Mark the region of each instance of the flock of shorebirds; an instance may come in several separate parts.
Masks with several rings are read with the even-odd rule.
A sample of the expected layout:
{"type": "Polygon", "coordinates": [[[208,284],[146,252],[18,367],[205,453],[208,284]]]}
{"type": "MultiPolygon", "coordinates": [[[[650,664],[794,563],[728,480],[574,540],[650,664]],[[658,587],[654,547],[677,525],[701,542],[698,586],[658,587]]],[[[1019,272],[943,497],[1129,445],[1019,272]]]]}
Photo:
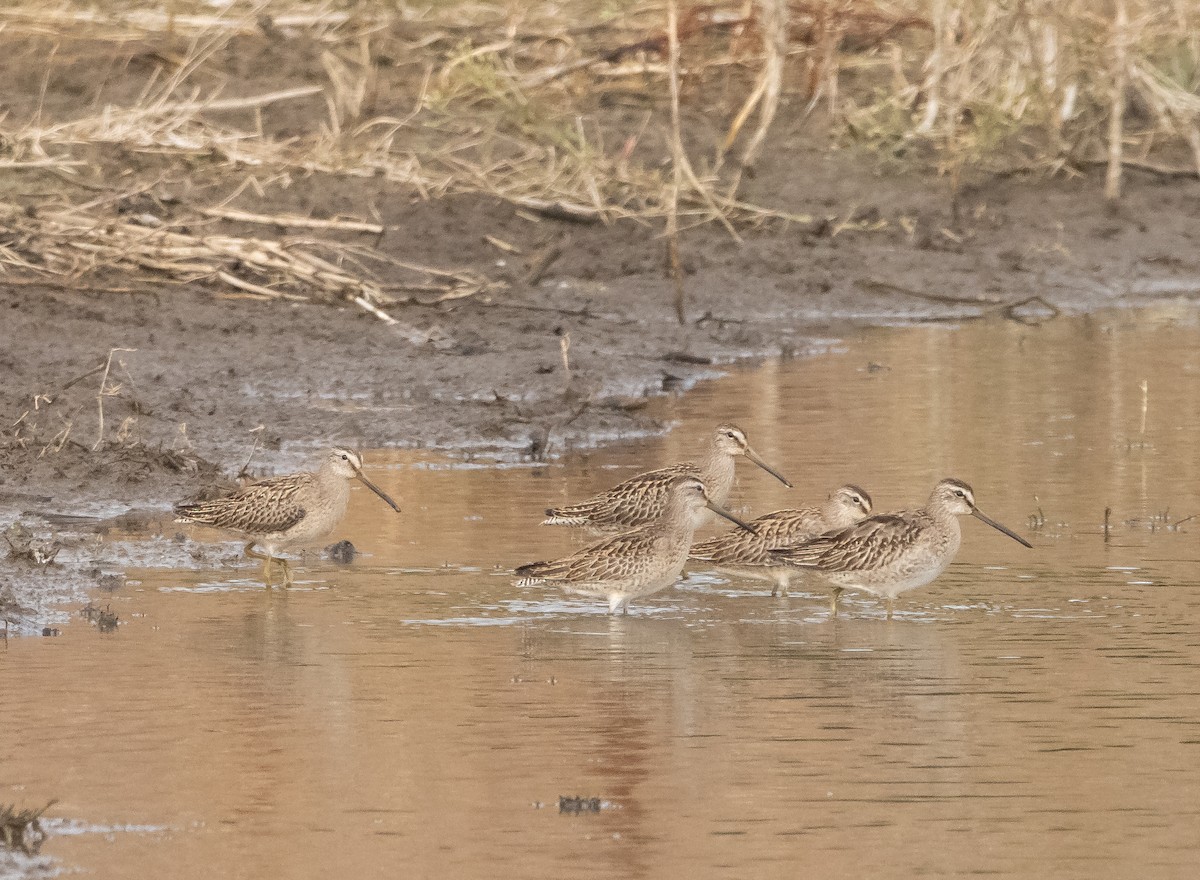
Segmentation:
{"type": "MultiPolygon", "coordinates": [[[[832,589],[831,614],[837,615],[839,595],[848,588],[882,597],[890,620],[897,595],[933,582],[953,560],[962,542],[958,517],[970,514],[1029,548],[1031,543],[979,511],[970,485],[954,478],[937,483],[923,508],[873,515],[869,493],[851,484],[836,489],[821,506],[775,511],[746,523],[725,509],[739,457],[745,457],[790,488],[792,484],[753,451],[742,428],[724,423],[712,432],[707,455],[701,463],[684,463],[640,474],[578,504],[546,510],[545,525],[581,527],[609,536],[564,558],[517,567],[517,585],[556,585],[570,592],[606,599],[610,613],[627,612],[629,603],[672,586],[690,561],[773,584],[772,595],[786,594],[796,574],[816,575],[832,589]],[[693,533],[716,515],[734,524],[727,533],[693,544],[693,533]]],[[[345,512],[351,480],[358,479],[398,512],[398,504],[363,474],[361,455],[341,447],[328,452],[319,470],[268,479],[246,486],[226,497],[176,506],[178,521],[212,526],[242,536],[247,555],[264,559],[263,577],[269,585],[274,562],[282,568],[284,584],[291,583],[291,569],[279,551],[321,539],[334,529],[345,512]]]]}

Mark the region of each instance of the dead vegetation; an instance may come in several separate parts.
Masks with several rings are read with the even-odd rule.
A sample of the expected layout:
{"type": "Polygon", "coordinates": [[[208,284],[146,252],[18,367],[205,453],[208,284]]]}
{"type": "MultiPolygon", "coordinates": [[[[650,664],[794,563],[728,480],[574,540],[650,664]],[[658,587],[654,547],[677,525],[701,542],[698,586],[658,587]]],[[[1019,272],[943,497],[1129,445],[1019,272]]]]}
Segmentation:
{"type": "Polygon", "coordinates": [[[53,539],[36,536],[28,527],[19,522],[13,522],[2,534],[8,546],[8,558],[40,567],[52,565],[62,546],[53,539]]]}
{"type": "MultiPolygon", "coordinates": [[[[115,348],[99,358],[95,365],[59,386],[41,390],[27,398],[14,419],[0,425],[0,479],[45,468],[60,478],[71,472],[81,481],[92,481],[101,476],[129,484],[166,475],[181,481],[198,479],[207,484],[221,479],[217,466],[197,455],[189,438],[186,421],[177,421],[169,444],[145,441],[143,419],[152,415],[152,409],[143,399],[138,385],[121,356],[133,349],[115,348]]],[[[35,538],[18,523],[2,534],[9,544],[9,557],[40,565],[52,564],[59,546],[52,541],[35,538]]]]}
{"type": "Polygon", "coordinates": [[[1116,199],[1126,169],[1189,177],[1200,171],[1200,0],[1011,0],[734,0],[712,3],[449,3],[422,10],[382,2],[341,8],[298,0],[270,0],[214,12],[207,3],[174,2],[164,12],[135,4],[16,0],[0,12],[3,39],[37,47],[44,82],[34,104],[0,119],[0,166],[13,182],[0,202],[0,265],[6,279],[134,292],[201,284],[226,297],[348,302],[389,323],[395,306],[498,294],[507,283],[461,268],[408,262],[378,244],[390,232],[372,201],[353,216],[253,210],[255,197],[311,174],[373,181],[385,197],[431,199],[465,193],[494,196],[528,217],[583,223],[637,222],[665,235],[666,265],[684,309],[678,235],[693,224],[718,222],[736,239],[748,227],[770,221],[814,222],[782,205],[751,204],[741,197],[745,175],[772,153],[771,133],[786,114],[791,130],[821,126],[835,141],[867,144],[888,160],[929,165],[947,177],[956,195],[964,175],[985,172],[1072,173],[1096,164],[1106,167],[1106,193],[1116,199]],[[73,105],[46,101],[47,86],[60,68],[82,57],[104,72],[104,81],[73,105]],[[307,54],[318,82],[301,82],[287,71],[247,81],[234,70],[239,59],[307,54]],[[202,198],[180,181],[238,181],[220,197],[202,198]],[[109,77],[126,87],[122,101],[105,90],[109,77]],[[710,132],[691,124],[703,115],[710,132]]]}
{"type": "Polygon", "coordinates": [[[17,809],[15,805],[0,805],[0,838],[6,848],[20,851],[27,855],[35,855],[39,850],[47,835],[40,821],[45,812],[57,802],[52,800],[40,809],[17,809]]]}

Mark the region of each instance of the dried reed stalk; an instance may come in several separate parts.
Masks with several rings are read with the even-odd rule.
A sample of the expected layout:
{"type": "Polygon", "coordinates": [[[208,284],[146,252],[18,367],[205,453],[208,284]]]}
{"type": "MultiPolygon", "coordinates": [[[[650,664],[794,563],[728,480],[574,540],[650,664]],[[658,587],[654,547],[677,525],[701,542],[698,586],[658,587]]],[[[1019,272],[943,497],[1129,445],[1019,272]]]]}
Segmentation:
{"type": "Polygon", "coordinates": [[[760,25],[763,41],[763,63],[755,87],[734,119],[724,140],[718,160],[731,149],[741,129],[755,109],[759,107],[759,125],[743,151],[740,163],[743,168],[753,167],[764,140],[775,118],[781,98],[784,66],[788,48],[788,0],[757,0],[761,9],[760,25]]]}
{"type": "Polygon", "coordinates": [[[666,268],[674,288],[674,306],[678,323],[683,326],[686,322],[684,281],[679,246],[678,199],[683,180],[684,166],[687,161],[682,142],[679,102],[679,64],[678,13],[676,0],[667,0],[668,76],[670,103],[672,166],[672,178],[668,197],[665,235],[666,241],[666,268]]]}
{"type": "MultiPolygon", "coordinates": [[[[10,243],[0,248],[0,270],[6,267],[56,280],[77,280],[107,268],[149,282],[202,283],[233,288],[246,295],[264,299],[346,301],[383,320],[393,322],[383,309],[404,302],[428,303],[470,296],[499,287],[476,273],[435,268],[394,260],[369,250],[339,242],[315,240],[273,240],[225,235],[197,235],[168,228],[150,228],[74,209],[28,215],[18,206],[0,203],[0,233],[10,243]],[[412,282],[385,285],[361,271],[346,268],[367,259],[389,264],[415,276],[412,282]],[[336,254],[336,264],[317,255],[317,250],[336,254]]],[[[291,217],[274,218],[277,225],[287,225],[291,217]]]]}
{"type": "Polygon", "coordinates": [[[1111,102],[1108,121],[1108,159],[1104,190],[1105,198],[1111,201],[1119,200],[1121,193],[1124,118],[1129,67],[1127,56],[1129,17],[1125,0],[1115,0],[1115,10],[1112,31],[1112,45],[1113,57],[1111,91],[1111,102]]]}

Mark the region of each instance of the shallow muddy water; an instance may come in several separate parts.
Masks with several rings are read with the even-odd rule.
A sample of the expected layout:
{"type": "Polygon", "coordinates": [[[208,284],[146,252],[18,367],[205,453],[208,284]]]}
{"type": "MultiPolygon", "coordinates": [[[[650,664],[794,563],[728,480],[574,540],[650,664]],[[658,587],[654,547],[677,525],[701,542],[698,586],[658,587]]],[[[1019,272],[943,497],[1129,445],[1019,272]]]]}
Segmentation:
{"type": "Polygon", "coordinates": [[[1200,860],[1200,519],[1179,523],[1200,510],[1200,321],[1190,307],[1021,326],[1012,322],[857,331],[820,358],[748,369],[658,406],[680,426],[663,440],[644,440],[539,466],[477,467],[408,454],[372,454],[372,476],[402,503],[397,517],[361,488],[339,533],[368,553],[348,569],[314,561],[289,591],[263,589],[254,566],[135,570],[123,589],[96,597],[122,618],[111,635],[77,620],[57,638],[14,638],[0,654],[5,683],[0,741],[0,803],[58,800],[44,853],[48,866],[95,877],[530,877],[818,876],[1187,877],[1200,860]],[[741,422],[758,451],[797,483],[792,492],[743,465],[732,507],[750,514],[817,499],[845,480],[866,486],[880,511],[919,504],[940,476],[972,482],[982,510],[1032,538],[1032,551],[968,519],[960,558],[937,583],[901,598],[893,622],[870,597],[845,595],[842,618],[831,620],[820,589],[772,600],[766,587],[704,571],[610,619],[599,603],[511,585],[511,566],[571,550],[581,537],[537,526],[542,507],[604,487],[640,469],[693,456],[717,419],[741,422]],[[599,813],[559,814],[558,796],[600,797],[599,813]]]}

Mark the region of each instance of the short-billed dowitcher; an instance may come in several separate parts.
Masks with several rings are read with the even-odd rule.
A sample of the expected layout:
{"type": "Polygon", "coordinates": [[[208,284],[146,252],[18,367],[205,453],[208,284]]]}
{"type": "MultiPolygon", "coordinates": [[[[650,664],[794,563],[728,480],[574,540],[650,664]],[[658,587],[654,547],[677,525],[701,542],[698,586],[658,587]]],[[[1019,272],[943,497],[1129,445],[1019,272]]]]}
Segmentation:
{"type": "MultiPolygon", "coordinates": [[[[744,431],[735,425],[723,424],[716,428],[711,436],[707,457],[700,464],[684,463],[644,473],[629,479],[583,502],[558,508],[547,509],[544,525],[584,526],[597,531],[622,531],[650,523],[661,516],[666,507],[673,479],[679,476],[693,476],[702,479],[710,500],[719,505],[726,504],[734,481],[736,457],[743,455],[790,488],[792,484],[760,457],[749,445],[744,431]]],[[[712,514],[702,509],[698,525],[708,520],[712,514]]]]}
{"type": "Polygon", "coordinates": [[[805,543],[774,552],[775,559],[798,568],[820,572],[833,586],[832,612],[836,616],[838,598],[844,589],[857,589],[885,598],[888,618],[892,617],[895,599],[899,594],[929,584],[941,574],[957,554],[961,543],[961,530],[957,517],[970,514],[1027,547],[1033,547],[1029,542],[1001,524],[984,515],[977,507],[971,487],[959,479],[943,479],[933,490],[924,509],[874,515],[844,529],[831,531],[805,543]]]}
{"type": "Polygon", "coordinates": [[[275,555],[281,549],[314,541],[330,533],[344,515],[350,492],[349,481],[356,478],[398,512],[400,508],[390,497],[363,474],[361,455],[350,450],[335,447],[326,454],[318,471],[293,474],[268,479],[246,486],[226,497],[194,503],[181,503],[176,506],[177,522],[202,524],[238,534],[248,540],[245,550],[247,555],[264,559],[263,577],[269,586],[272,562],[277,560],[283,567],[285,584],[291,583],[291,570],[286,560],[275,555]],[[254,552],[255,545],[261,547],[266,553],[254,552]]]}
{"type": "Polygon", "coordinates": [[[871,513],[872,502],[867,492],[856,486],[847,484],[834,491],[821,506],[776,511],[757,518],[750,523],[754,531],[735,529],[696,544],[689,553],[690,560],[710,562],[720,569],[742,576],[773,582],[772,597],[782,592],[787,597],[790,579],[799,572],[795,567],[782,564],[772,555],[773,551],[809,541],[830,530],[840,529],[860,521],[871,513]]]}
{"type": "Polygon", "coordinates": [[[746,529],[751,528],[710,499],[703,482],[697,476],[677,475],[666,484],[665,511],[656,521],[627,532],[608,538],[560,560],[527,564],[516,569],[519,586],[547,584],[557,585],[570,592],[607,598],[610,614],[626,611],[630,601],[655,593],[673,584],[683,569],[701,511],[710,510],[746,529]]]}

